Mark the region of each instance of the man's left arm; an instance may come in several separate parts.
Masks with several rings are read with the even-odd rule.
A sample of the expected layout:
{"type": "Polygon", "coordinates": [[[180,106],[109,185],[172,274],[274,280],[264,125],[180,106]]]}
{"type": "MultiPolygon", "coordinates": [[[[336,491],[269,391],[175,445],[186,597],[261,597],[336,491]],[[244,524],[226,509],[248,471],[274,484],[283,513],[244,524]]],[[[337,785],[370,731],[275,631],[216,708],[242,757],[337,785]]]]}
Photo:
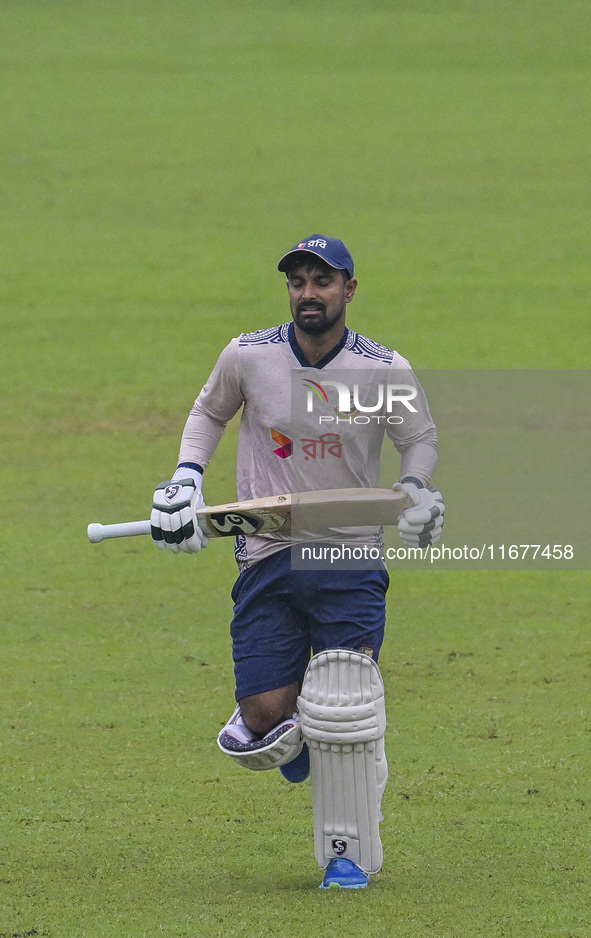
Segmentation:
{"type": "MultiPolygon", "coordinates": [[[[412,408],[403,414],[401,423],[389,426],[388,434],[401,455],[400,481],[393,486],[394,490],[405,490],[414,501],[414,507],[407,509],[400,517],[397,530],[406,546],[425,547],[435,543],[440,539],[444,520],[445,505],[440,491],[432,486],[430,482],[438,461],[438,445],[436,428],[431,416],[424,392],[412,371],[412,382],[417,392],[412,401],[412,408]]],[[[408,382],[408,373],[405,377],[408,382]]]]}

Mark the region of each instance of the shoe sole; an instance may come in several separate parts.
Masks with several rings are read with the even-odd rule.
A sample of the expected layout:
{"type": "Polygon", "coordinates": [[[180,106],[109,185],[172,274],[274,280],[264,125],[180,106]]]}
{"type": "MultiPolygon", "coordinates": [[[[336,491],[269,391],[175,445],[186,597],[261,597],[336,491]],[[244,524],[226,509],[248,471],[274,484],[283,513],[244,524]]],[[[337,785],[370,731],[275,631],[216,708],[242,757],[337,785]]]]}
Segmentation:
{"type": "Polygon", "coordinates": [[[343,884],[335,882],[332,882],[326,885],[324,884],[320,884],[319,889],[329,889],[333,888],[340,889],[362,889],[367,887],[368,882],[364,883],[354,884],[343,884]]]}

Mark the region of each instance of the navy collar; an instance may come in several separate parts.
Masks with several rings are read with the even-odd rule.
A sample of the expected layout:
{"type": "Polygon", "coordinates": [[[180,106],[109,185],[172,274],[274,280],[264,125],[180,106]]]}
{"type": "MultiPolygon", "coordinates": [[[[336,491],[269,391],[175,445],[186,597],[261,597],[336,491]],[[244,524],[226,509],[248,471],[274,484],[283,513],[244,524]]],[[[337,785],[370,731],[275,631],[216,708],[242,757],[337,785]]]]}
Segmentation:
{"type": "Polygon", "coordinates": [[[295,333],[295,326],[292,320],[288,327],[288,337],[291,348],[298,361],[303,367],[321,369],[331,362],[340,352],[345,345],[349,335],[349,330],[346,326],[343,335],[340,341],[333,348],[330,352],[314,365],[310,364],[297,341],[295,333]]]}

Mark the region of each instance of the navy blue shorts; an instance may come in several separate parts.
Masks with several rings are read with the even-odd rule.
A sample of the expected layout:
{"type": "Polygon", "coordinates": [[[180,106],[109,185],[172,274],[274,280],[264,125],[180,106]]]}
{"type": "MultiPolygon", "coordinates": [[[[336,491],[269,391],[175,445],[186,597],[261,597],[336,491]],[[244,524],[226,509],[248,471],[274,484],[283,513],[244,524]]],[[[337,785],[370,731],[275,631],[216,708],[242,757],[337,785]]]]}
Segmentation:
{"type": "Polygon", "coordinates": [[[234,616],[231,626],[237,700],[288,685],[296,681],[301,685],[310,656],[328,648],[342,647],[367,650],[377,660],[384,635],[386,611],[386,594],[390,581],[386,570],[291,570],[291,550],[284,549],[258,562],[240,574],[233,588],[234,616]]]}

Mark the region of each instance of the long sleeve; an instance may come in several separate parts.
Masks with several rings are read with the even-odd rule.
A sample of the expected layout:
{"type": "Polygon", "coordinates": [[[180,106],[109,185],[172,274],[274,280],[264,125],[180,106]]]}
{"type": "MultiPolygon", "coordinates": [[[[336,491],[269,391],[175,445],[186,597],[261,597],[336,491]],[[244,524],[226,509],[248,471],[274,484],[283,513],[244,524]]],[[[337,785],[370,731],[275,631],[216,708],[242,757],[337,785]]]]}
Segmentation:
{"type": "Polygon", "coordinates": [[[222,352],[208,380],[204,386],[188,416],[182,436],[178,463],[195,463],[203,468],[207,466],[221,438],[228,421],[237,413],[244,401],[240,383],[237,340],[233,340],[222,352]]]}
{"type": "Polygon", "coordinates": [[[391,373],[391,380],[394,385],[400,383],[402,387],[413,387],[416,392],[415,398],[409,398],[415,411],[402,408],[398,413],[404,415],[400,423],[388,424],[387,433],[401,456],[400,479],[411,477],[419,480],[425,486],[429,485],[438,461],[438,445],[437,430],[430,413],[428,402],[423,389],[417,377],[409,366],[408,370],[396,370],[391,373]]]}
{"type": "Polygon", "coordinates": [[[429,485],[432,476],[436,467],[438,459],[437,440],[435,429],[429,431],[429,438],[410,445],[402,449],[400,478],[403,479],[409,477],[419,479],[425,486],[429,485]]]}

